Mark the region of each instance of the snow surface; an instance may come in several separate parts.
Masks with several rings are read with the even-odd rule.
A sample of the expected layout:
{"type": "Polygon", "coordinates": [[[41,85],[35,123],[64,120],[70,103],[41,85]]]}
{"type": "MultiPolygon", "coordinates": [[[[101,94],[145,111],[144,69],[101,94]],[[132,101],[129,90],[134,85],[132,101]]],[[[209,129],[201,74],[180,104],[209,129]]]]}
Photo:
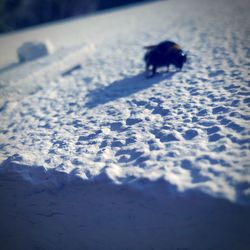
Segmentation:
{"type": "MultiPolygon", "coordinates": [[[[16,204],[12,211],[22,211],[18,206],[28,207],[19,219],[19,227],[29,228],[29,221],[33,225],[49,225],[54,231],[47,234],[48,242],[34,242],[38,247],[45,243],[47,247],[33,249],[52,249],[54,235],[64,235],[56,226],[57,218],[64,214],[65,228],[72,228],[71,243],[84,232],[89,238],[85,240],[86,248],[72,245],[72,249],[155,249],[246,249],[250,245],[247,221],[250,217],[247,208],[232,204],[250,204],[250,168],[249,161],[250,131],[249,127],[250,113],[249,107],[250,99],[250,29],[249,2],[245,0],[236,1],[224,0],[209,1],[187,0],[170,0],[136,6],[112,12],[16,33],[0,37],[0,49],[5,50],[8,42],[11,49],[15,49],[26,39],[44,40],[47,36],[57,51],[48,57],[24,64],[11,64],[15,58],[13,51],[3,54],[2,62],[9,65],[0,70],[0,111],[1,121],[0,168],[6,204],[16,204]],[[143,58],[144,53],[143,46],[154,44],[169,39],[179,43],[188,54],[188,62],[180,73],[173,68],[170,73],[162,72],[151,78],[145,78],[143,58]],[[9,200],[12,182],[18,182],[14,203],[9,200]],[[52,218],[53,222],[39,220],[40,216],[52,218]],[[36,196],[30,191],[34,183],[37,187],[36,196]],[[73,220],[69,210],[81,217],[73,220]],[[72,193],[70,183],[76,183],[77,188],[72,193]],[[74,227],[81,220],[85,222],[85,226],[74,227]],[[20,176],[31,183],[21,184],[20,176]],[[56,212],[52,209],[55,202],[59,208],[56,212]],[[173,238],[165,240],[166,231],[173,238]],[[32,211],[32,204],[36,204],[36,210],[32,211]],[[110,246],[110,236],[115,245],[110,246]],[[94,235],[98,227],[100,234],[94,235]],[[22,189],[25,196],[19,195],[22,189]],[[81,204],[80,208],[73,204],[81,204]]],[[[58,243],[53,249],[70,249],[69,242],[58,243]]],[[[7,205],[2,209],[11,210],[7,205]]]]}
{"type": "MultiPolygon", "coordinates": [[[[180,191],[192,188],[198,188],[213,195],[226,197],[232,201],[250,196],[249,135],[249,79],[249,16],[243,1],[237,3],[220,1],[212,4],[203,2],[190,1],[177,4],[173,1],[147,5],[118,13],[121,20],[116,19],[115,23],[119,23],[120,35],[107,37],[102,43],[95,42],[78,47],[67,53],[58,51],[55,55],[31,64],[23,65],[2,75],[1,105],[1,169],[17,168],[21,165],[26,165],[23,175],[27,178],[29,173],[35,174],[37,167],[80,176],[84,179],[95,179],[104,173],[117,183],[133,182],[138,179],[145,178],[153,181],[163,179],[177,186],[180,191]],[[182,72],[174,72],[163,74],[151,79],[145,79],[142,46],[158,42],[165,39],[170,39],[180,43],[188,53],[189,62],[182,72]],[[124,14],[130,23],[124,22],[124,14]]],[[[93,27],[97,26],[100,21],[97,17],[92,23],[93,27]]],[[[68,37],[65,42],[75,37],[68,37]]],[[[38,176],[33,181],[40,181],[38,176]]],[[[105,29],[100,32],[105,33],[105,29]]]]}

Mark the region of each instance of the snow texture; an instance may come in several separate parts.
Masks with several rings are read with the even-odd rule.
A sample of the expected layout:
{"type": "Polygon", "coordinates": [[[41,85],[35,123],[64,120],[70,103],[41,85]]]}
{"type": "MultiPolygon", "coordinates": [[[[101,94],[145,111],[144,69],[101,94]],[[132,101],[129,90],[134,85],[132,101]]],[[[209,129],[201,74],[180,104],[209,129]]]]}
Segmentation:
{"type": "Polygon", "coordinates": [[[250,29],[249,0],[234,1],[228,0],[201,1],[195,0],[171,0],[145,4],[87,17],[0,36],[0,65],[5,65],[0,71],[0,227],[0,245],[3,250],[56,249],[123,250],[127,249],[138,250],[197,250],[218,249],[222,250],[249,249],[250,243],[249,211],[250,199],[250,166],[249,162],[250,130],[249,122],[250,118],[250,29]],[[180,44],[189,58],[181,72],[176,72],[173,66],[169,72],[160,72],[154,77],[146,79],[143,46],[155,44],[165,40],[172,40],[180,44]],[[38,60],[21,63],[16,62],[16,51],[24,42],[34,40],[45,41],[47,37],[55,47],[55,52],[38,60]]]}
{"type": "MultiPolygon", "coordinates": [[[[80,177],[84,180],[93,180],[107,178],[118,184],[135,184],[144,179],[154,182],[163,180],[177,188],[181,192],[192,189],[199,190],[216,197],[223,197],[231,201],[249,202],[250,190],[250,173],[249,156],[250,134],[249,125],[250,115],[249,108],[250,96],[249,59],[250,25],[247,1],[184,1],[178,0],[155,3],[112,13],[115,27],[101,30],[102,40],[97,35],[90,37],[88,42],[82,38],[81,43],[71,47],[58,49],[54,54],[40,60],[19,65],[13,69],[1,71],[1,105],[0,110],[1,120],[0,149],[1,173],[12,171],[17,172],[23,177],[35,183],[46,183],[50,181],[58,181],[57,173],[67,173],[69,179],[80,177]],[[181,45],[188,56],[188,62],[181,72],[159,73],[154,78],[146,79],[144,71],[143,54],[143,46],[157,43],[167,39],[175,41],[181,45]]],[[[101,22],[107,14],[91,18],[93,27],[101,22]]],[[[71,21],[70,25],[79,32],[77,24],[71,21]]],[[[64,43],[75,38],[69,36],[64,43]]],[[[87,35],[83,29],[80,37],[87,35]]]]}

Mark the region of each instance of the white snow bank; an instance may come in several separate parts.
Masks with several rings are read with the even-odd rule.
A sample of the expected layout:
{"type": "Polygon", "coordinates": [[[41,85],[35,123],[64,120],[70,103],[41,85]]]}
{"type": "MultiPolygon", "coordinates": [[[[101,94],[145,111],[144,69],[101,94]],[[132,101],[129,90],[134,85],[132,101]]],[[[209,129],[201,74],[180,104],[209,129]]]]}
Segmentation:
{"type": "MultiPolygon", "coordinates": [[[[182,192],[191,189],[198,189],[217,197],[222,197],[237,202],[249,202],[250,173],[249,168],[249,81],[248,38],[249,16],[246,10],[249,2],[241,1],[236,3],[223,0],[209,3],[191,0],[185,1],[180,0],[155,3],[122,11],[115,14],[91,17],[94,26],[100,24],[107,29],[99,30],[98,36],[91,36],[90,45],[83,44],[67,49],[59,48],[55,54],[31,63],[1,73],[1,152],[0,156],[2,173],[6,167],[6,161],[11,163],[14,156],[19,156],[14,164],[29,166],[23,171],[26,173],[40,166],[44,168],[77,175],[85,179],[94,180],[104,172],[116,183],[126,183],[142,178],[146,178],[152,181],[163,180],[175,186],[182,192]],[[171,39],[181,44],[189,56],[189,62],[180,73],[173,72],[146,79],[143,73],[144,67],[142,60],[144,51],[141,46],[155,43],[165,39],[171,39]],[[113,16],[117,17],[114,31],[107,28],[113,16]],[[128,17],[132,25],[127,25],[128,17]],[[101,33],[106,40],[100,39],[101,33]],[[233,21],[230,16],[236,17],[233,21]]],[[[64,26],[66,35],[68,30],[78,32],[77,21],[64,26]]],[[[75,37],[66,36],[65,43],[72,41],[75,37]]],[[[54,27],[48,27],[51,33],[54,27]]]]}
{"type": "Polygon", "coordinates": [[[46,89],[55,85],[54,81],[58,81],[59,76],[64,75],[69,69],[73,69],[77,66],[79,67],[86,57],[92,54],[94,54],[95,50],[94,44],[82,44],[81,46],[77,46],[69,48],[61,48],[49,56],[40,58],[35,61],[26,62],[25,64],[14,64],[13,69],[9,70],[3,70],[0,76],[0,86],[1,90],[0,95],[0,109],[6,106],[9,101],[13,102],[9,105],[14,105],[16,102],[25,97],[34,94],[40,90],[46,89]]]}
{"type": "MultiPolygon", "coordinates": [[[[88,249],[92,250],[115,249],[184,249],[189,250],[202,249],[249,249],[249,237],[250,172],[249,163],[250,132],[249,128],[250,112],[249,60],[250,22],[248,1],[219,1],[176,0],[148,4],[60,24],[12,34],[0,38],[1,50],[7,45],[15,51],[21,41],[33,40],[35,36],[41,41],[46,34],[57,48],[55,53],[31,62],[9,66],[0,70],[0,192],[1,201],[0,212],[0,249],[88,249]],[[167,38],[180,43],[190,59],[181,72],[162,73],[148,80],[144,75],[143,46],[157,43],[167,38]]],[[[11,50],[4,58],[13,58],[11,50]]]]}

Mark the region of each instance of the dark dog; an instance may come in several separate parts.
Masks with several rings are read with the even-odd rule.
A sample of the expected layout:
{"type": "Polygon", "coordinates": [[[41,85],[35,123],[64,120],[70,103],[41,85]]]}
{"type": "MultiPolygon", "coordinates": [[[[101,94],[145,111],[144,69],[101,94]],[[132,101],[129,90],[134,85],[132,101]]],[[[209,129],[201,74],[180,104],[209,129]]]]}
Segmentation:
{"type": "Polygon", "coordinates": [[[155,75],[157,68],[165,66],[166,68],[167,66],[167,71],[169,70],[169,66],[172,64],[173,65],[180,70],[181,70],[184,64],[187,60],[187,57],[179,45],[171,41],[164,41],[157,45],[148,46],[144,47],[147,51],[144,57],[144,58],[146,65],[146,72],[151,72],[151,76],[155,75]]]}

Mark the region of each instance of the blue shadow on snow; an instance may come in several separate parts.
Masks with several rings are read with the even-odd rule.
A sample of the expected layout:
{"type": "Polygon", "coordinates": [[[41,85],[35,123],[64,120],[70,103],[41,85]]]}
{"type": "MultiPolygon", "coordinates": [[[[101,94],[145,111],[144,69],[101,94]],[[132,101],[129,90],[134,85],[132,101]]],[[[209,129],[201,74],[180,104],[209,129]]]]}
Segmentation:
{"type": "Polygon", "coordinates": [[[98,106],[121,98],[126,97],[148,88],[158,83],[162,80],[170,80],[175,73],[178,73],[176,72],[169,72],[165,74],[158,74],[153,77],[149,78],[145,77],[145,73],[141,73],[135,76],[129,77],[112,83],[107,86],[101,87],[102,88],[97,88],[90,92],[87,96],[88,100],[85,106],[89,108],[94,108],[98,106]]]}

